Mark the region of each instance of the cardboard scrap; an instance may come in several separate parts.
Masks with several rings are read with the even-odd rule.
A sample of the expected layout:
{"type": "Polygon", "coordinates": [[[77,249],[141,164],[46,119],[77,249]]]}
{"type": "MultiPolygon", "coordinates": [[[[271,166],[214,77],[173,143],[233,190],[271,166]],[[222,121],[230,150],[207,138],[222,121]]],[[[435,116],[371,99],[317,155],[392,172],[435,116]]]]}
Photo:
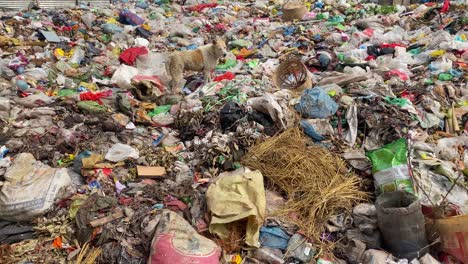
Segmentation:
{"type": "Polygon", "coordinates": [[[166,169],[163,167],[159,167],[141,166],[137,166],[137,170],[138,176],[143,177],[162,177],[166,176],[166,169]]]}
{"type": "Polygon", "coordinates": [[[55,32],[51,31],[40,30],[41,33],[45,38],[48,42],[52,42],[56,43],[61,42],[61,41],[59,37],[55,32]]]}

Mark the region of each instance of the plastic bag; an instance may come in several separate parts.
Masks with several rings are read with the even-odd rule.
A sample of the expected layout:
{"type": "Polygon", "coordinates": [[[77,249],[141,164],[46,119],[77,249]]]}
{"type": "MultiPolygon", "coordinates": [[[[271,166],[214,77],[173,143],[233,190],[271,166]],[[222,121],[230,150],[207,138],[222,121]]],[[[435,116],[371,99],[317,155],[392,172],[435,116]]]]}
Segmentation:
{"type": "Polygon", "coordinates": [[[442,56],[439,60],[431,62],[429,66],[429,70],[430,69],[432,74],[437,74],[449,71],[451,68],[452,70],[452,61],[447,59],[445,56],[442,56]]]}
{"type": "Polygon", "coordinates": [[[34,68],[30,69],[26,69],[22,76],[27,78],[31,78],[35,80],[42,80],[47,79],[48,75],[48,74],[44,69],[40,68],[34,68]]]}
{"type": "Polygon", "coordinates": [[[93,101],[81,101],[77,103],[77,105],[78,107],[83,110],[90,113],[98,113],[107,111],[107,109],[106,107],[101,105],[97,102],[93,101]]]}
{"type": "Polygon", "coordinates": [[[85,51],[78,47],[79,48],[75,48],[74,51],[73,55],[69,61],[69,63],[76,64],[78,64],[79,65],[84,58],[85,56],[85,51]]]}
{"type": "Polygon", "coordinates": [[[255,110],[265,114],[269,115],[271,119],[276,123],[274,124],[279,124],[282,128],[286,129],[287,125],[285,121],[285,114],[283,109],[277,101],[275,96],[266,92],[262,97],[248,98],[247,105],[251,107],[255,110]]]}
{"type": "Polygon", "coordinates": [[[265,218],[265,209],[266,205],[265,192],[263,182],[263,176],[259,171],[251,172],[246,172],[242,169],[239,169],[234,172],[221,174],[215,182],[209,186],[206,195],[208,207],[212,214],[212,218],[209,228],[210,232],[216,234],[222,238],[229,238],[229,228],[237,222],[242,220],[246,220],[245,239],[246,244],[253,247],[260,247],[259,236],[259,232],[262,224],[265,218]]]}
{"type": "Polygon", "coordinates": [[[138,69],[124,64],[121,64],[114,73],[111,79],[111,83],[115,84],[119,87],[124,89],[128,89],[132,87],[131,82],[132,78],[138,74],[139,73],[138,69]]]}
{"type": "Polygon", "coordinates": [[[89,30],[90,29],[92,28],[92,23],[95,21],[96,17],[92,13],[88,13],[84,15],[81,18],[83,22],[89,30]]]}
{"type": "Polygon", "coordinates": [[[29,153],[20,153],[15,158],[11,167],[6,172],[4,176],[5,180],[0,193],[0,219],[15,221],[28,221],[39,215],[45,213],[52,205],[60,189],[71,184],[71,178],[68,170],[64,168],[52,168],[34,159],[33,155],[29,153]]]}
{"type": "Polygon", "coordinates": [[[378,194],[400,190],[403,190],[412,193],[414,193],[411,176],[410,178],[407,162],[407,152],[406,139],[402,138],[379,149],[374,150],[367,153],[368,158],[372,161],[372,170],[376,191],[378,194]]]}
{"type": "Polygon", "coordinates": [[[454,256],[463,263],[468,263],[468,253],[466,241],[468,241],[468,215],[460,215],[462,216],[457,216],[440,219],[436,220],[436,228],[440,235],[442,243],[442,250],[454,256]]]}
{"type": "Polygon", "coordinates": [[[16,102],[21,105],[29,108],[33,108],[37,107],[51,104],[54,100],[50,97],[41,92],[36,94],[30,95],[26,97],[17,99],[16,102]]]}
{"type": "Polygon", "coordinates": [[[105,156],[105,159],[114,162],[119,162],[125,160],[129,158],[138,159],[139,157],[139,151],[126,144],[117,143],[112,146],[108,151],[105,156]]]}
{"type": "Polygon", "coordinates": [[[140,25],[144,23],[144,19],[140,17],[136,14],[128,10],[123,10],[119,15],[120,22],[124,24],[128,24],[134,26],[140,25]]]}
{"type": "Polygon", "coordinates": [[[260,232],[260,239],[262,246],[284,250],[286,249],[288,245],[288,241],[290,240],[290,236],[286,233],[279,227],[275,226],[271,227],[261,227],[260,232]]]}
{"type": "Polygon", "coordinates": [[[123,28],[120,27],[115,24],[107,23],[102,25],[101,24],[101,29],[102,29],[104,33],[110,34],[121,33],[124,31],[123,28]]]}
{"type": "Polygon", "coordinates": [[[151,252],[148,260],[148,264],[162,264],[187,263],[218,264],[221,254],[221,250],[217,244],[210,240],[198,234],[190,224],[183,218],[176,213],[168,210],[164,210],[157,225],[151,245],[151,252]]]}
{"type": "Polygon", "coordinates": [[[306,89],[301,96],[299,104],[296,105],[295,109],[305,118],[319,118],[323,119],[335,114],[338,108],[338,104],[326,93],[321,89],[321,88],[317,87],[312,89],[306,89]]]}

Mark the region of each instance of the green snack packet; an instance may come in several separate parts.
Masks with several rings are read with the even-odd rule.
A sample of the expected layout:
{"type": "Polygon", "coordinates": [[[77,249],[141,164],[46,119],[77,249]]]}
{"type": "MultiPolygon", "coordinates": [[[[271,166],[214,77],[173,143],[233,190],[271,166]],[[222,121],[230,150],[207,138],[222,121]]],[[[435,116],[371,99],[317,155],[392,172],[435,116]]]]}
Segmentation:
{"type": "Polygon", "coordinates": [[[374,150],[367,153],[367,157],[371,160],[372,166],[372,172],[374,179],[375,188],[378,195],[387,192],[402,190],[410,193],[414,193],[413,186],[407,163],[407,150],[406,139],[401,138],[379,149],[374,150]]]}

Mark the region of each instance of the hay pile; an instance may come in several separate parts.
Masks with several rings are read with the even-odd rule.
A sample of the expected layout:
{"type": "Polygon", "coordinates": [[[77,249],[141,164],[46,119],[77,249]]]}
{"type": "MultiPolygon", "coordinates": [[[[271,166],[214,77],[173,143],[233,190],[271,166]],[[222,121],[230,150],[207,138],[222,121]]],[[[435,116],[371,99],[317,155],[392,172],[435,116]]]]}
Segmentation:
{"type": "MultiPolygon", "coordinates": [[[[297,224],[302,231],[316,242],[320,243],[320,236],[324,230],[323,224],[333,215],[346,210],[352,210],[353,205],[366,199],[368,194],[360,190],[361,179],[354,174],[349,172],[344,161],[338,156],[319,146],[305,146],[309,140],[299,128],[292,128],[275,137],[269,139],[262,143],[251,148],[249,152],[243,159],[243,164],[253,169],[257,169],[275,185],[287,195],[288,201],[285,207],[278,213],[282,216],[297,215],[297,219],[288,219],[297,224]]],[[[322,245],[328,244],[324,241],[322,245]]]]}

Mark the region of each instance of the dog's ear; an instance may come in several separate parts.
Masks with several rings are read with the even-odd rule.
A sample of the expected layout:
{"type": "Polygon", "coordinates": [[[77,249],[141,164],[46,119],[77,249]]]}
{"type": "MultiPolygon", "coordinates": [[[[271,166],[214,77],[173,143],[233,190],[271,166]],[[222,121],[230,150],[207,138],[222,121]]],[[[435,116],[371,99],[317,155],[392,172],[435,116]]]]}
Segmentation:
{"type": "Polygon", "coordinates": [[[212,44],[215,45],[217,44],[217,39],[216,38],[212,40],[212,44]]]}

